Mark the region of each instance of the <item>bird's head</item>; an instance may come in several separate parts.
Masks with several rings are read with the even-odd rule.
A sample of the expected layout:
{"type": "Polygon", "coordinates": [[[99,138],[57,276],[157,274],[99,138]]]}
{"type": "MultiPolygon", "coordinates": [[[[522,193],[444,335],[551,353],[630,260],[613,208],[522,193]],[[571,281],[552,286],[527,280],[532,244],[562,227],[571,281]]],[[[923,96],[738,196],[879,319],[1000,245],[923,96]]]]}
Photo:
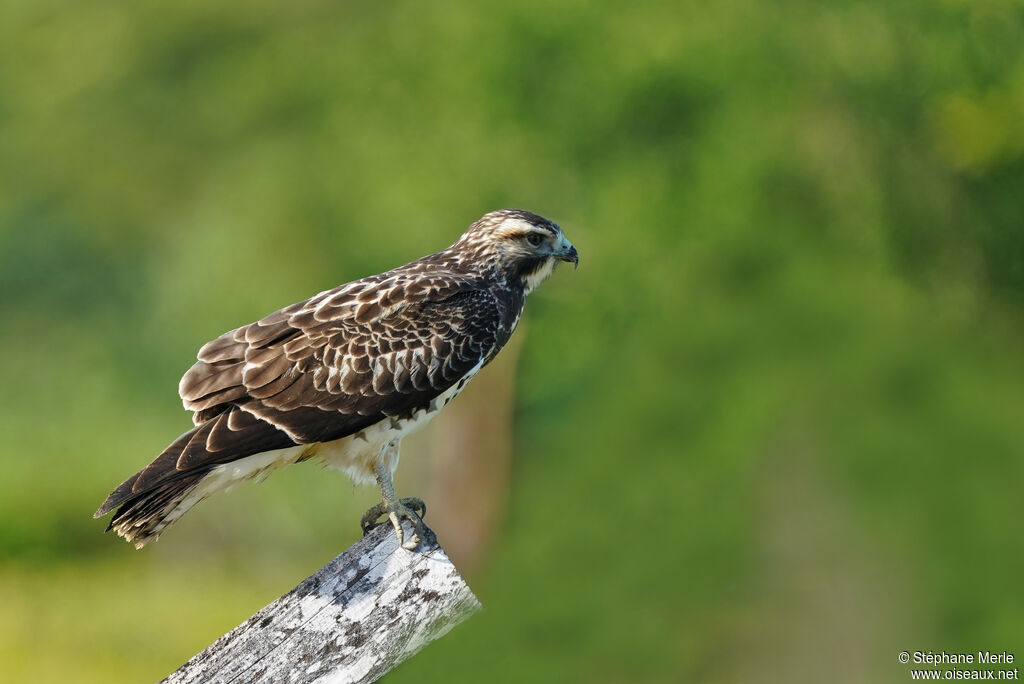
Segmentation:
{"type": "Polygon", "coordinates": [[[472,224],[456,244],[460,249],[469,252],[476,263],[491,266],[499,273],[513,282],[521,282],[527,294],[550,274],[557,261],[566,261],[578,266],[578,254],[574,246],[566,239],[561,228],[550,220],[525,210],[507,209],[488,213],[472,224]]]}

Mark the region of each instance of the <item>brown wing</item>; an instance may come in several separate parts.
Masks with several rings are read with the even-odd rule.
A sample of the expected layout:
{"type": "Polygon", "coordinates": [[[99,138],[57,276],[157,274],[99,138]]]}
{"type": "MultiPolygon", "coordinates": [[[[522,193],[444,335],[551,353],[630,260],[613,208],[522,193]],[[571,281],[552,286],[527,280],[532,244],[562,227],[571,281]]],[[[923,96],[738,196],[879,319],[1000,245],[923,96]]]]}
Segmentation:
{"type": "Polygon", "coordinates": [[[149,465],[117,487],[96,514],[100,515],[170,480],[208,471],[214,466],[273,449],[337,439],[353,434],[386,418],[407,415],[424,406],[496,353],[500,334],[500,315],[493,295],[454,275],[378,277],[352,283],[286,308],[211,341],[200,350],[197,363],[183,376],[179,389],[185,407],[195,412],[196,427],[180,437],[149,465]]]}
{"type": "Polygon", "coordinates": [[[397,416],[429,401],[454,383],[494,350],[498,338],[499,318],[496,300],[490,293],[454,276],[403,277],[358,281],[281,310],[257,322],[228,333],[202,347],[198,361],[184,376],[178,388],[186,408],[195,411],[194,422],[201,424],[235,404],[281,427],[301,443],[324,440],[325,436],[304,434],[303,409],[315,409],[345,416],[397,416]]]}

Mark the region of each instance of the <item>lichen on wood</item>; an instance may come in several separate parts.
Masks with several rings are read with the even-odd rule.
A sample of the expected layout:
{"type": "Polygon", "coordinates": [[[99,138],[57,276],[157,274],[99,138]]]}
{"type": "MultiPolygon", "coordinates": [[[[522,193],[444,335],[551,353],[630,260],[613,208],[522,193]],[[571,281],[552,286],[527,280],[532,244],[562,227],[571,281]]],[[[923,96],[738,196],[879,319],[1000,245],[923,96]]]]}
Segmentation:
{"type": "Polygon", "coordinates": [[[390,523],[377,528],[275,602],[269,604],[162,681],[168,684],[241,684],[245,682],[315,682],[319,684],[374,681],[481,608],[480,604],[431,533],[413,552],[400,547],[390,523]]]}

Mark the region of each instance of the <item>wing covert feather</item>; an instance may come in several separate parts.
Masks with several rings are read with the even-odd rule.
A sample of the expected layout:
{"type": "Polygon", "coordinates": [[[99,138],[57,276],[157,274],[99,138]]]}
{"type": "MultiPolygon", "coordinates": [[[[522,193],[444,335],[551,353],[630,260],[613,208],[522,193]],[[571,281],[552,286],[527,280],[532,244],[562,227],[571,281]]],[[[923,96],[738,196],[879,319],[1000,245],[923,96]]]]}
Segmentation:
{"type": "MultiPolygon", "coordinates": [[[[333,414],[398,416],[427,403],[497,351],[500,333],[500,317],[495,296],[457,275],[403,276],[388,279],[378,276],[337,288],[276,312],[252,324],[226,333],[202,347],[197,362],[183,377],[179,387],[185,408],[195,411],[196,424],[205,422],[236,403],[294,435],[309,437],[296,422],[312,418],[318,423],[330,422],[328,418],[299,409],[316,409],[333,414]],[[300,411],[289,421],[287,413],[300,411]]],[[[312,431],[323,436],[323,428],[312,431]]]]}

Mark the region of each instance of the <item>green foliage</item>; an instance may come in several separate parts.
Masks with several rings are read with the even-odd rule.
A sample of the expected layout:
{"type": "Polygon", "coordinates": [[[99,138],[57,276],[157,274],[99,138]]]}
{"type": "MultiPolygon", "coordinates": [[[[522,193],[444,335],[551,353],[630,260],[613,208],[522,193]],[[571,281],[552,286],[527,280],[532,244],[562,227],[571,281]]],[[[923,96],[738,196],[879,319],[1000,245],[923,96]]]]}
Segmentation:
{"type": "Polygon", "coordinates": [[[581,252],[579,272],[560,271],[531,298],[521,372],[515,471],[503,536],[486,572],[472,579],[488,610],[395,672],[392,681],[905,681],[900,649],[1013,649],[1024,637],[1024,556],[1019,499],[1024,443],[1024,325],[1024,15],[1018,1],[763,2],[513,3],[42,2],[18,0],[0,5],[0,381],[0,517],[0,680],[127,682],[157,678],[353,540],[357,514],[374,496],[307,467],[204,504],[142,555],[102,534],[89,515],[111,487],[188,426],[172,391],[199,343],[317,291],[441,248],[485,210],[527,207],[559,221],[581,252]]]}

